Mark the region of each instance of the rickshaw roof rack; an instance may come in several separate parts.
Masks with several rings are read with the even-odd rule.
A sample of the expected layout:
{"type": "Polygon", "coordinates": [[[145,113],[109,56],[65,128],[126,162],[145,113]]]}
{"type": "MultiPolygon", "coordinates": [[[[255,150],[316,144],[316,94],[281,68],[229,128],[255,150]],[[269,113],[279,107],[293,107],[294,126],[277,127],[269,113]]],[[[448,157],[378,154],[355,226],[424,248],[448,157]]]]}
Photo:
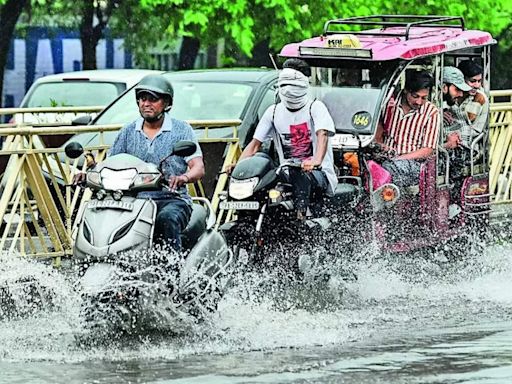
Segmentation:
{"type": "Polygon", "coordinates": [[[363,16],[329,20],[324,24],[324,36],[335,34],[350,34],[378,36],[395,37],[405,37],[405,40],[409,40],[410,29],[414,27],[435,28],[455,28],[465,30],[464,18],[459,16],[434,16],[430,15],[426,16],[408,15],[372,15],[370,16],[363,16]],[[348,25],[379,27],[382,29],[378,31],[374,30],[351,31],[345,30],[333,30],[328,28],[334,25],[348,25]],[[404,32],[386,32],[386,28],[395,28],[398,27],[404,27],[404,32]]]}

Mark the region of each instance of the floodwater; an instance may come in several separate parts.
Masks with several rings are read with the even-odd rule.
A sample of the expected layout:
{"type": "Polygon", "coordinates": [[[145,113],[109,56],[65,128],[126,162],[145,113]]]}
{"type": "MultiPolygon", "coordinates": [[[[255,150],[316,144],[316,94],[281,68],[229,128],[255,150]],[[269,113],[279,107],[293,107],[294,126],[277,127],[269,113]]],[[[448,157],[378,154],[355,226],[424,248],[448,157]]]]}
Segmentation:
{"type": "Polygon", "coordinates": [[[469,383],[482,384],[512,383],[512,246],[491,246],[477,257],[468,257],[468,262],[448,266],[439,261],[433,262],[420,258],[403,263],[398,260],[367,259],[357,265],[357,280],[347,282],[334,276],[329,282],[288,288],[285,293],[273,292],[271,283],[275,276],[249,276],[237,279],[219,305],[218,312],[201,324],[190,322],[175,326],[171,334],[155,334],[87,347],[77,343],[77,335],[83,333],[78,316],[79,303],[70,282],[48,267],[17,259],[8,259],[9,270],[3,272],[3,279],[29,273],[59,290],[52,310],[15,320],[0,320],[0,383],[160,383],[469,383]]]}

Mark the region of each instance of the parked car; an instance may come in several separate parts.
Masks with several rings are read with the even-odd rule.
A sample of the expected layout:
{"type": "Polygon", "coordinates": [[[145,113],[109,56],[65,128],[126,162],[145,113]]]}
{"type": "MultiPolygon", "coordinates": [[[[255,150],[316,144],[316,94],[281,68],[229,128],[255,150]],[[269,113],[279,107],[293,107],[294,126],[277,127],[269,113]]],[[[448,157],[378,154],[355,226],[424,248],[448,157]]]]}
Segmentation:
{"type": "MultiPolygon", "coordinates": [[[[242,121],[238,131],[242,146],[248,143],[260,118],[269,105],[274,104],[277,79],[277,71],[269,69],[257,68],[259,69],[220,69],[168,72],[164,74],[172,83],[175,96],[170,114],[176,118],[186,120],[238,119],[242,121]]],[[[112,124],[124,124],[134,120],[140,116],[135,99],[134,87],[117,99],[90,122],[95,125],[112,124]]],[[[83,146],[98,145],[98,133],[85,133],[74,136],[70,141],[79,141],[83,146]]],[[[209,136],[226,137],[232,134],[232,128],[217,129],[209,136]]],[[[105,135],[105,142],[111,145],[118,132],[110,132],[105,135]]]]}
{"type": "MultiPolygon", "coordinates": [[[[147,74],[156,73],[162,73],[162,71],[139,69],[104,69],[102,70],[88,70],[48,75],[37,79],[28,90],[20,105],[21,108],[75,107],[107,106],[121,94],[136,83],[147,74]]],[[[68,125],[73,120],[82,115],[89,114],[94,117],[98,112],[63,113],[43,112],[33,113],[17,113],[10,122],[33,124],[57,124],[68,125]]],[[[71,135],[60,135],[42,138],[47,146],[59,146],[71,135]]]]}

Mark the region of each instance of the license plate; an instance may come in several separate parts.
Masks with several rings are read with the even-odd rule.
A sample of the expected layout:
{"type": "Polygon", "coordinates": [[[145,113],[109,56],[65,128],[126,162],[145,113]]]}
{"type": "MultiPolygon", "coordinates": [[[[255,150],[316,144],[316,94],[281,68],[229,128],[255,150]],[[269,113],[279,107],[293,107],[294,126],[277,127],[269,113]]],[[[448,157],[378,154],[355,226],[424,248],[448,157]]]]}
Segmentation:
{"type": "Polygon", "coordinates": [[[134,207],[133,203],[124,201],[108,200],[92,200],[88,203],[87,207],[91,209],[117,209],[129,211],[132,211],[134,207]]]}
{"type": "Polygon", "coordinates": [[[258,210],[259,208],[259,202],[253,201],[222,201],[220,204],[220,208],[224,210],[258,210]]]}

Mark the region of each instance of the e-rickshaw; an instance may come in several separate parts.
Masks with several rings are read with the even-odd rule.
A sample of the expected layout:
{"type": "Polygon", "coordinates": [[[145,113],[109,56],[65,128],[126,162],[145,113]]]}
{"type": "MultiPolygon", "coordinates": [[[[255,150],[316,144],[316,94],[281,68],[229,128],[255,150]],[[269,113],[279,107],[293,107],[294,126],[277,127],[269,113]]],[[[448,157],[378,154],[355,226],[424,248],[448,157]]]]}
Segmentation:
{"type": "Polygon", "coordinates": [[[452,239],[463,237],[476,229],[486,229],[490,210],[488,140],[488,116],[485,129],[472,137],[469,145],[461,150],[463,161],[454,161],[455,155],[443,146],[447,136],[443,121],[443,67],[456,66],[462,61],[469,59],[476,61],[483,67],[483,90],[488,96],[491,46],[496,43],[488,32],[466,29],[463,18],[446,16],[389,16],[385,15],[337,19],[326,22],[321,36],[286,45],[279,54],[282,58],[301,58],[312,66],[312,87],[315,97],[325,103],[335,122],[336,134],[332,140],[340,180],[335,195],[345,202],[347,195],[353,196],[352,203],[337,207],[340,213],[350,211],[352,215],[345,228],[339,230],[345,234],[368,233],[381,249],[396,252],[409,251],[437,245],[452,239]],[[401,188],[379,189],[375,187],[373,166],[379,163],[379,152],[375,143],[377,129],[389,105],[400,96],[408,71],[427,70],[436,81],[428,99],[438,108],[440,127],[436,149],[431,157],[422,162],[418,184],[401,188]],[[347,31],[353,26],[358,31],[347,31]]]}

